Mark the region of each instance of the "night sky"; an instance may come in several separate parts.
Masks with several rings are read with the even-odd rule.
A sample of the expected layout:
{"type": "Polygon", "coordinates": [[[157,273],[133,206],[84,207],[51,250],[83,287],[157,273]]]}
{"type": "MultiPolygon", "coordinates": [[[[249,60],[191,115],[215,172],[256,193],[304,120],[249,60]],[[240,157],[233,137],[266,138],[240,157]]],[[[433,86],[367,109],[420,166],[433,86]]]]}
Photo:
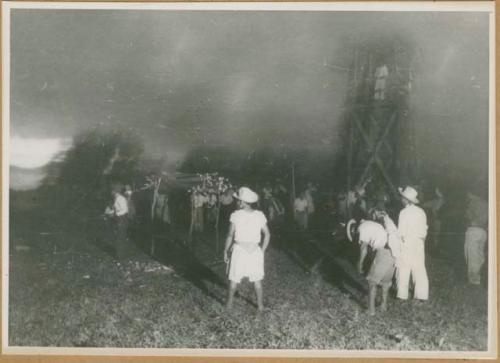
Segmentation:
{"type": "Polygon", "coordinates": [[[344,142],[340,133],[347,89],[347,68],[352,60],[351,41],[376,35],[389,37],[396,32],[417,45],[415,85],[410,101],[417,125],[416,140],[421,160],[428,169],[445,165],[465,173],[484,173],[487,161],[488,109],[488,13],[447,13],[411,12],[401,13],[206,11],[59,10],[36,10],[14,9],[11,14],[11,136],[26,138],[66,138],[95,126],[129,128],[143,135],[148,155],[180,158],[187,151],[199,145],[217,145],[251,149],[271,145],[283,145],[290,148],[313,147],[335,153],[344,142]]]}

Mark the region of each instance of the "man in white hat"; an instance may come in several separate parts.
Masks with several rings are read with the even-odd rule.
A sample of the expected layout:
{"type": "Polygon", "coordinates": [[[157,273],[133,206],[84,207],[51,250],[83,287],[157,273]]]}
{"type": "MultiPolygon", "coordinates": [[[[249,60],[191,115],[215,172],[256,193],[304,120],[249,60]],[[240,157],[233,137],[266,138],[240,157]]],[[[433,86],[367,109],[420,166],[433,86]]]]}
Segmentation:
{"type": "Polygon", "coordinates": [[[269,244],[270,238],[270,232],[267,225],[267,220],[264,214],[260,211],[253,209],[253,205],[258,201],[258,195],[247,187],[241,187],[238,192],[234,197],[238,200],[240,209],[232,213],[230,217],[230,226],[228,236],[226,240],[224,252],[224,259],[226,263],[230,263],[229,268],[229,276],[230,283],[228,295],[227,307],[231,308],[233,304],[233,300],[237,286],[243,278],[248,278],[250,282],[254,283],[258,306],[259,311],[264,310],[263,301],[262,280],[264,276],[264,253],[269,244]],[[233,246],[231,256],[229,256],[230,246],[233,246]],[[260,245],[262,240],[262,248],[260,245]]]}
{"type": "Polygon", "coordinates": [[[429,292],[429,284],[425,264],[425,251],[424,246],[428,228],[426,215],[423,209],[417,206],[419,202],[417,197],[418,193],[414,188],[407,186],[404,190],[400,187],[399,189],[404,207],[399,214],[398,226],[399,234],[401,238],[401,262],[398,267],[397,276],[398,290],[397,297],[404,300],[408,299],[410,274],[415,285],[414,292],[414,299],[423,300],[427,300],[429,292]]]}

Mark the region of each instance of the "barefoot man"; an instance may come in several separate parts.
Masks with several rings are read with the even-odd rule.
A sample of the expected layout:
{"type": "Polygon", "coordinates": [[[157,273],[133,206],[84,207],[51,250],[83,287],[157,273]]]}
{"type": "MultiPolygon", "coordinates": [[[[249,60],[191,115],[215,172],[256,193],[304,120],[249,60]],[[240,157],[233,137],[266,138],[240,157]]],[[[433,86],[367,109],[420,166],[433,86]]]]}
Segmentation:
{"type": "MultiPolygon", "coordinates": [[[[349,240],[353,242],[353,235],[357,235],[360,246],[360,255],[358,263],[358,272],[362,275],[363,264],[368,252],[368,246],[375,252],[375,256],[370,268],[368,275],[366,277],[369,285],[368,306],[368,311],[370,315],[375,315],[375,303],[378,285],[382,287],[382,298],[381,311],[387,310],[387,302],[388,292],[392,284],[392,280],[395,270],[395,259],[388,242],[388,233],[382,224],[369,220],[362,220],[357,227],[352,227],[356,220],[352,219],[347,225],[347,232],[349,240]]],[[[383,220],[383,214],[373,214],[378,219],[383,220]]]]}

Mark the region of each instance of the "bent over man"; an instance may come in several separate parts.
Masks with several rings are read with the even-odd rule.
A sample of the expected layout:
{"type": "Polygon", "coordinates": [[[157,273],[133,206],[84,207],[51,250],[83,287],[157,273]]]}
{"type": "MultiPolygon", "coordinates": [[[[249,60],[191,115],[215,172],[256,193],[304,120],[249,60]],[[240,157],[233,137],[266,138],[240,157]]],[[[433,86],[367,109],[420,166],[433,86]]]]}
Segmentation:
{"type": "MultiPolygon", "coordinates": [[[[382,299],[381,310],[384,311],[387,309],[387,302],[388,292],[392,284],[392,280],[395,269],[395,260],[388,244],[388,234],[385,228],[379,223],[368,220],[362,220],[357,228],[354,229],[354,233],[357,233],[361,249],[358,264],[358,271],[362,274],[362,267],[368,251],[368,246],[372,248],[375,252],[375,256],[366,279],[369,285],[368,310],[370,315],[375,315],[375,303],[378,285],[382,287],[382,299]]],[[[351,225],[355,222],[352,219],[347,226],[348,237],[352,242],[351,225]]],[[[381,214],[379,217],[382,218],[381,214]]]]}

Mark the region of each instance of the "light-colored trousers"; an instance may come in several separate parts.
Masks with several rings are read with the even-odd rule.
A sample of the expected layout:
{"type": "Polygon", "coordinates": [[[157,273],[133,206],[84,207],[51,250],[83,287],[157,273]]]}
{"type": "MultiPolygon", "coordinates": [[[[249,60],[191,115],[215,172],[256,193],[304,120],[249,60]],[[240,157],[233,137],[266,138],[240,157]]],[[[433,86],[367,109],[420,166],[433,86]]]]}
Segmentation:
{"type": "Polygon", "coordinates": [[[429,293],[429,284],[425,264],[425,253],[424,246],[425,240],[418,238],[410,238],[406,237],[401,247],[401,261],[398,265],[397,275],[397,282],[398,288],[397,297],[401,299],[408,299],[409,289],[410,275],[415,286],[414,293],[414,299],[427,300],[429,293]]]}
{"type": "Polygon", "coordinates": [[[480,274],[482,266],[485,260],[485,249],[487,238],[487,233],[483,228],[470,226],[467,230],[465,236],[465,241],[464,250],[468,273],[468,281],[472,284],[480,284],[480,274]]]}

